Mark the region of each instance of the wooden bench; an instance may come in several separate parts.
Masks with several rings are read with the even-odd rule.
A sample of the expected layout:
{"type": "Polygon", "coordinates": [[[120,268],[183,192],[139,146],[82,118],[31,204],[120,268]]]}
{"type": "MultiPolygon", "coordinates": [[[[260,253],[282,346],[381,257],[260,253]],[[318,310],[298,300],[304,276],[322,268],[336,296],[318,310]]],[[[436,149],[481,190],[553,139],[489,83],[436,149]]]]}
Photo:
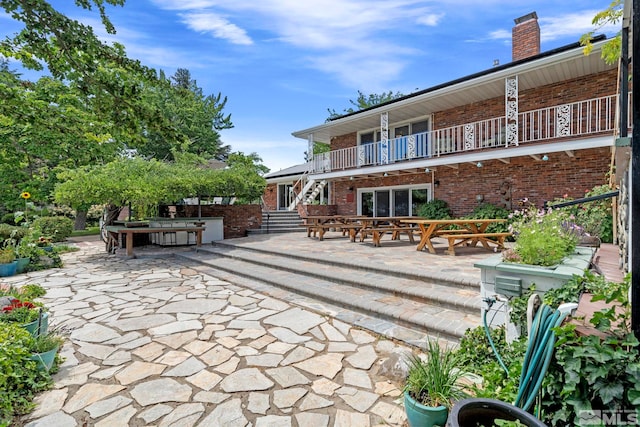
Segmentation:
{"type": "Polygon", "coordinates": [[[307,231],[307,237],[311,237],[311,233],[313,233],[313,237],[317,235],[320,241],[322,241],[326,232],[331,230],[342,231],[343,233],[347,232],[349,236],[351,242],[355,242],[355,238],[362,227],[358,224],[329,223],[325,223],[323,224],[301,224],[301,226],[306,227],[307,231]]]}
{"type": "Polygon", "coordinates": [[[374,246],[379,247],[381,246],[381,239],[384,234],[390,232],[393,234],[391,239],[398,239],[399,233],[403,232],[407,233],[408,236],[411,243],[415,243],[413,234],[419,230],[409,226],[400,226],[402,227],[385,225],[386,226],[381,226],[364,228],[360,230],[360,241],[363,242],[368,235],[371,234],[374,246]]]}
{"type": "Polygon", "coordinates": [[[437,236],[448,240],[448,248],[445,252],[450,255],[455,255],[455,246],[474,246],[479,242],[488,250],[492,250],[490,244],[494,244],[496,249],[500,250],[504,249],[504,242],[505,238],[513,234],[509,232],[483,233],[471,233],[463,234],[454,232],[453,234],[440,234],[437,236]]]}

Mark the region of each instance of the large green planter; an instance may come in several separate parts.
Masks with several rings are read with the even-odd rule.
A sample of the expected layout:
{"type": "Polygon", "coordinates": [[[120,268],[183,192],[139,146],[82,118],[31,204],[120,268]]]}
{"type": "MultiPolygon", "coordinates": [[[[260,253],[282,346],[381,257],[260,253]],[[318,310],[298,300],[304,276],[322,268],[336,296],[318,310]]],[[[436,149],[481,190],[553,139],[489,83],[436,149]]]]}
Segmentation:
{"type": "Polygon", "coordinates": [[[38,366],[38,369],[43,370],[49,371],[51,368],[55,359],[55,357],[59,348],[57,345],[56,347],[46,352],[41,353],[37,353],[30,356],[30,359],[36,361],[38,366]]]}
{"type": "Polygon", "coordinates": [[[0,277],[7,277],[15,275],[17,270],[17,261],[13,261],[10,263],[6,263],[0,264],[0,277]]]}
{"type": "Polygon", "coordinates": [[[29,323],[21,325],[28,331],[29,331],[32,336],[37,336],[45,334],[48,332],[48,325],[49,313],[43,312],[41,318],[29,323]]]}
{"type": "Polygon", "coordinates": [[[448,408],[444,406],[433,407],[425,406],[418,402],[409,395],[406,391],[404,394],[404,400],[405,410],[410,427],[423,427],[444,426],[447,421],[448,413],[448,408]]]}
{"type": "Polygon", "coordinates": [[[28,257],[23,257],[25,258],[20,258],[16,259],[17,264],[16,273],[19,274],[25,272],[27,267],[30,262],[30,258],[28,257]]]}
{"type": "MultiPolygon", "coordinates": [[[[502,258],[502,254],[494,255],[475,263],[474,267],[481,269],[481,298],[493,298],[497,296],[506,298],[519,296],[535,284],[535,292],[541,296],[548,290],[559,288],[575,276],[582,277],[590,265],[595,252],[595,248],[578,246],[573,255],[567,257],[558,265],[551,267],[546,267],[506,262],[502,258]]],[[[507,325],[507,337],[509,341],[518,337],[520,332],[515,326],[509,323],[505,315],[506,311],[502,304],[495,304],[489,311],[487,318],[492,320],[492,326],[507,325]]]]}

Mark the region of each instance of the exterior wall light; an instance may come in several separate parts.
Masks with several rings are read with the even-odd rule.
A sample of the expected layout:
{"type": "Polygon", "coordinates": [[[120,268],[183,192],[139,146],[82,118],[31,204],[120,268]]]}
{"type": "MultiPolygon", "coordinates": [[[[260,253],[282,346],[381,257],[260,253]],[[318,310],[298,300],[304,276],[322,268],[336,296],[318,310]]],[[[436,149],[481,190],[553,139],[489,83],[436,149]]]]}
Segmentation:
{"type": "Polygon", "coordinates": [[[544,161],[548,161],[549,159],[548,154],[547,156],[546,154],[542,156],[542,160],[544,161]]]}
{"type": "Polygon", "coordinates": [[[482,162],[479,162],[475,165],[479,168],[482,168],[483,167],[483,163],[482,162]]]}
{"type": "Polygon", "coordinates": [[[430,171],[430,170],[428,167],[424,169],[425,174],[426,173],[429,173],[430,171]]]}

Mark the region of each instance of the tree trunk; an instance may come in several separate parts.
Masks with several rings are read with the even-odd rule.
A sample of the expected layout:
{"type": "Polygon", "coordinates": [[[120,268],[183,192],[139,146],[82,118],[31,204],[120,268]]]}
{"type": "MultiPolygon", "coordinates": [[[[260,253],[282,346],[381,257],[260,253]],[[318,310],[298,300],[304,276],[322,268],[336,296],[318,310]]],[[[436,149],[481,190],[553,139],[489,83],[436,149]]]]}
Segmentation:
{"type": "Polygon", "coordinates": [[[74,230],[85,230],[86,228],[87,216],[87,212],[86,210],[80,211],[79,209],[76,213],[76,215],[74,225],[74,230]]]}

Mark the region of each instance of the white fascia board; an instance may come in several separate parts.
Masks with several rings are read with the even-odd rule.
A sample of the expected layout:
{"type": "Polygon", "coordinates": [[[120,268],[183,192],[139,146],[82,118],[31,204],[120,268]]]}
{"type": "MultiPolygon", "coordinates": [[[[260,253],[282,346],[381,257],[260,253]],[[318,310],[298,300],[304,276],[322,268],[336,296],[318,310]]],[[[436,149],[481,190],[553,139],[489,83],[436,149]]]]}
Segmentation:
{"type": "MultiPolygon", "coordinates": [[[[437,90],[386,105],[339,119],[310,128],[298,131],[292,132],[293,136],[298,138],[307,139],[308,135],[319,132],[337,125],[347,124],[372,115],[378,115],[383,112],[400,109],[405,106],[420,102],[425,99],[437,97],[449,93],[453,93],[496,80],[500,80],[540,68],[544,68],[555,63],[560,63],[577,57],[584,56],[582,49],[574,49],[511,67],[495,72],[491,72],[473,79],[466,80],[451,86],[447,86],[437,90]]],[[[603,44],[610,40],[606,39],[601,41],[594,43],[591,55],[597,54],[601,49],[603,44]]]]}
{"type": "Polygon", "coordinates": [[[358,168],[318,174],[310,174],[309,178],[317,180],[326,180],[344,178],[354,176],[387,173],[409,169],[420,169],[464,163],[473,163],[484,161],[520,157],[525,156],[550,154],[559,152],[572,151],[613,146],[615,142],[613,136],[599,136],[601,137],[579,139],[563,142],[519,146],[493,150],[489,152],[483,152],[455,155],[448,155],[440,157],[401,163],[369,167],[358,168]]]}

